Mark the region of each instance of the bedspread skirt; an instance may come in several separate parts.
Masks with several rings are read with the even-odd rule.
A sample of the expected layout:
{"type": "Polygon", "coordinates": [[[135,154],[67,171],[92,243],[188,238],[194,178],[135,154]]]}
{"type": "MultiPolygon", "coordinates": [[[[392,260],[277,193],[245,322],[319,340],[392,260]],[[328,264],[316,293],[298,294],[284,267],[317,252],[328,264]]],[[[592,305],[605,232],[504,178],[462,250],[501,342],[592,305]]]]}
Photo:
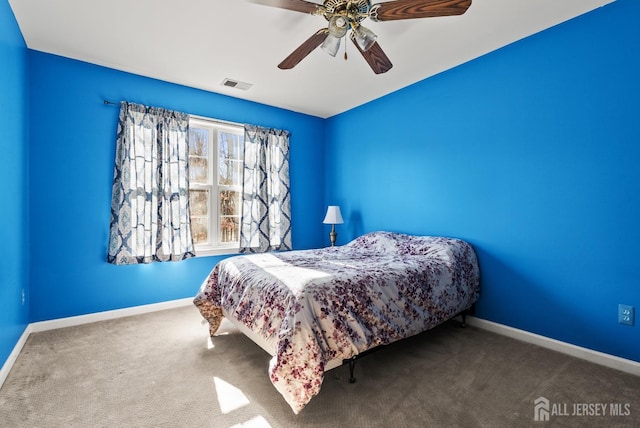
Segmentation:
{"type": "Polygon", "coordinates": [[[223,311],[264,339],[275,351],[269,366],[269,378],[296,414],[320,391],[326,362],[336,359],[347,359],[374,347],[394,342],[432,328],[471,307],[479,295],[479,271],[476,255],[470,244],[458,239],[439,237],[412,236],[388,232],[374,232],[362,236],[344,246],[319,249],[231,257],[218,263],[203,283],[193,302],[210,325],[210,331],[213,336],[221,321],[223,311]]]}

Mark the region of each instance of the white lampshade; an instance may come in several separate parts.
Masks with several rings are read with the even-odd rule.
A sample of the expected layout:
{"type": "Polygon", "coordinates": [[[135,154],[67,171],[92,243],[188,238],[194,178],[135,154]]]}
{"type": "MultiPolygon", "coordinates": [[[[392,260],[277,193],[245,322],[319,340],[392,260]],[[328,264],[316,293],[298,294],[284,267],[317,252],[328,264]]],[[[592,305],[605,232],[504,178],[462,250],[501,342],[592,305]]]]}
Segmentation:
{"type": "Polygon", "coordinates": [[[331,18],[329,22],[328,28],[329,34],[335,37],[340,38],[346,35],[349,27],[346,18],[340,15],[336,15],[331,18]]]}
{"type": "Polygon", "coordinates": [[[340,47],[341,39],[333,36],[329,34],[321,46],[321,48],[331,56],[335,57],[338,52],[340,47]]]}
{"type": "Polygon", "coordinates": [[[328,206],[327,212],[325,217],[323,221],[324,224],[342,224],[344,223],[339,206],[328,206]]]}
{"type": "Polygon", "coordinates": [[[354,33],[356,42],[362,51],[366,51],[371,48],[376,41],[377,36],[369,29],[363,26],[359,26],[353,29],[354,33]]]}

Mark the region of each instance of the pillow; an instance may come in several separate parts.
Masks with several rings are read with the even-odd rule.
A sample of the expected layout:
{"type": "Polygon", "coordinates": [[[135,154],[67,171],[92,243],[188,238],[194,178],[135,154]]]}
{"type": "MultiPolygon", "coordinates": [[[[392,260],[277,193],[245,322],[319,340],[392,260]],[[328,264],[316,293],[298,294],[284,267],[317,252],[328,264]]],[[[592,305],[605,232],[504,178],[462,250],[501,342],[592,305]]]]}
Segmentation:
{"type": "Polygon", "coordinates": [[[454,257],[451,239],[442,237],[426,236],[410,236],[400,244],[399,252],[404,255],[424,255],[445,260],[450,260],[454,257]]]}
{"type": "Polygon", "coordinates": [[[378,231],[365,234],[348,243],[347,246],[360,251],[364,251],[381,254],[397,253],[399,249],[399,234],[390,232],[378,231]]]}

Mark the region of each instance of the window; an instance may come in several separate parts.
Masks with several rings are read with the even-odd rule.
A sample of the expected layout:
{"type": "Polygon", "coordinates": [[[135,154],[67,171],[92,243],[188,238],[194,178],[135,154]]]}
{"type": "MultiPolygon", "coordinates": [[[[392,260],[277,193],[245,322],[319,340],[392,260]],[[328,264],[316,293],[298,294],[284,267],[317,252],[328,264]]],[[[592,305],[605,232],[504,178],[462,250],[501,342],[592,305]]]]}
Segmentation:
{"type": "Polygon", "coordinates": [[[191,117],[189,123],[189,171],[190,181],[189,190],[192,233],[197,256],[206,255],[231,253],[239,250],[242,179],[243,167],[244,126],[217,122],[211,119],[191,117]]]}

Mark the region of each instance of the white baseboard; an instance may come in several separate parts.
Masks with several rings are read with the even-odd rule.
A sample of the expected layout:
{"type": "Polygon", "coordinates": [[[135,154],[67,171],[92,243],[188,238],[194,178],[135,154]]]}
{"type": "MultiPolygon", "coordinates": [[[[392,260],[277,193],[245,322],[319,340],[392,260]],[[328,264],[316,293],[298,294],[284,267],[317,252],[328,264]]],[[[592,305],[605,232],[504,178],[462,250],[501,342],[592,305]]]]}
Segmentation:
{"type": "Polygon", "coordinates": [[[549,349],[597,364],[622,371],[633,375],[640,376],[640,362],[622,358],[578,346],[511,327],[471,316],[467,318],[467,324],[505,336],[549,349]]]}
{"type": "Polygon", "coordinates": [[[137,315],[175,308],[188,306],[193,304],[193,298],[185,298],[171,301],[107,311],[84,315],[32,323],[27,326],[11,353],[0,370],[0,388],[2,387],[12,367],[25,344],[30,334],[40,332],[85,324],[137,315]]]}
{"type": "Polygon", "coordinates": [[[29,336],[31,332],[31,328],[28,324],[15,346],[0,370],[0,389],[5,381],[13,365],[17,359],[29,336]]]}
{"type": "Polygon", "coordinates": [[[171,301],[132,307],[89,314],[52,320],[32,323],[30,325],[33,333],[86,324],[96,322],[138,315],[164,310],[187,306],[192,304],[194,298],[185,298],[171,301]]]}

